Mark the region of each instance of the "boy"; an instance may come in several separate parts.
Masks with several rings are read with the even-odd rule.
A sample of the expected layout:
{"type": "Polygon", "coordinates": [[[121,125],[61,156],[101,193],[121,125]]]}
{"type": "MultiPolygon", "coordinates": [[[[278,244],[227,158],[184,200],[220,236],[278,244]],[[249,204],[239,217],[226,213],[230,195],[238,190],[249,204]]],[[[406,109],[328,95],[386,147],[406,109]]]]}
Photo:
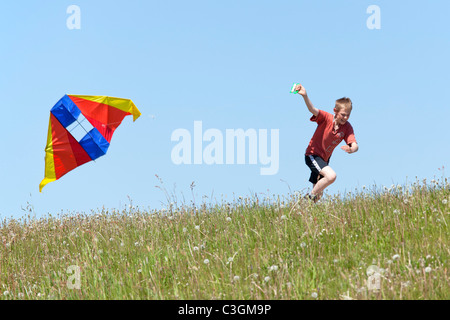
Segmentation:
{"type": "Polygon", "coordinates": [[[313,115],[310,121],[317,122],[318,126],[307,148],[305,155],[305,162],[312,172],[309,181],[313,184],[313,188],[310,194],[305,197],[317,202],[322,196],[324,190],[336,180],[336,174],[329,164],[332,153],[337,146],[344,140],[346,145],[340,148],[349,154],[357,152],[359,148],[357,144],[352,126],[348,121],[352,110],[352,101],[348,98],[342,98],[336,101],[334,111],[335,115],[315,108],[307,95],[305,88],[300,84],[294,89],[303,97],[308,109],[313,115]]]}

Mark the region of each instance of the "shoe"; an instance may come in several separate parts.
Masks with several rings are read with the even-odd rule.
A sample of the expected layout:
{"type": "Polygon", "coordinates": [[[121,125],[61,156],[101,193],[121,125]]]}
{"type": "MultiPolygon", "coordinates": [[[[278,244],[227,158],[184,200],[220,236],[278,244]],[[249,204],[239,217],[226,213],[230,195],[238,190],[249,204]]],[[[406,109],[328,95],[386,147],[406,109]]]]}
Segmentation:
{"type": "Polygon", "coordinates": [[[318,200],[316,195],[306,194],[304,198],[305,199],[307,199],[313,201],[315,204],[318,200]]]}

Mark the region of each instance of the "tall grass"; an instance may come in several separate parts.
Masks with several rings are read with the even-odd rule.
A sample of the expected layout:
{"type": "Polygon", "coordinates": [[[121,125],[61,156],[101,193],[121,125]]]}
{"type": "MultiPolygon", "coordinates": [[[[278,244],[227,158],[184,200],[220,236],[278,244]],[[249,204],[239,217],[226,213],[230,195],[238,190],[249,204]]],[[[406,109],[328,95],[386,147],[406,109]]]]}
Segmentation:
{"type": "Polygon", "coordinates": [[[232,201],[210,202],[184,204],[168,203],[166,210],[144,210],[131,205],[122,211],[102,209],[89,214],[63,214],[37,219],[30,213],[20,219],[3,219],[0,228],[0,299],[450,299],[448,274],[450,193],[447,180],[430,182],[416,182],[411,185],[358,191],[341,195],[329,196],[315,204],[305,200],[297,193],[280,196],[255,195],[250,197],[240,197],[232,201]],[[375,287],[370,285],[372,275],[377,276],[379,283],[375,287]]]}

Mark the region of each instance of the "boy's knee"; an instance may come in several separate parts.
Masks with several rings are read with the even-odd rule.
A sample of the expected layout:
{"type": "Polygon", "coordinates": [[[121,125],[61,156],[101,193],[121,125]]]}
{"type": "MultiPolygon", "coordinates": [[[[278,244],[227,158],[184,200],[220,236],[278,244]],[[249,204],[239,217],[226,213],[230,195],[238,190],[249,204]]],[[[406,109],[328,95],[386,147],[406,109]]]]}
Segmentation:
{"type": "Polygon", "coordinates": [[[337,177],[336,173],[330,168],[329,167],[326,171],[325,168],[322,172],[322,173],[327,180],[331,183],[334,183],[336,181],[337,177]]]}
{"type": "Polygon", "coordinates": [[[329,178],[332,184],[333,183],[336,181],[337,177],[336,173],[332,174],[331,174],[330,178],[329,178]]]}

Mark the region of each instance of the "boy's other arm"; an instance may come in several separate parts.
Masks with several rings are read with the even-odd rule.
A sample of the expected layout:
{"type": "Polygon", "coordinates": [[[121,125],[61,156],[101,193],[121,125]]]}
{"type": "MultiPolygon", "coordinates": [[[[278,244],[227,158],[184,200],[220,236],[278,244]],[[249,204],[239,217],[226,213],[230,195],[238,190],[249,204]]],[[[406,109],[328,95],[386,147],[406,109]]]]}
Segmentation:
{"type": "Polygon", "coordinates": [[[350,154],[353,153],[357,152],[359,149],[358,143],[354,142],[349,145],[345,145],[341,147],[341,149],[350,154]]]}
{"type": "Polygon", "coordinates": [[[301,84],[297,85],[295,89],[304,99],[306,105],[308,109],[313,115],[317,117],[319,113],[319,109],[318,109],[315,107],[314,106],[310,100],[306,92],[306,90],[301,84]]]}

